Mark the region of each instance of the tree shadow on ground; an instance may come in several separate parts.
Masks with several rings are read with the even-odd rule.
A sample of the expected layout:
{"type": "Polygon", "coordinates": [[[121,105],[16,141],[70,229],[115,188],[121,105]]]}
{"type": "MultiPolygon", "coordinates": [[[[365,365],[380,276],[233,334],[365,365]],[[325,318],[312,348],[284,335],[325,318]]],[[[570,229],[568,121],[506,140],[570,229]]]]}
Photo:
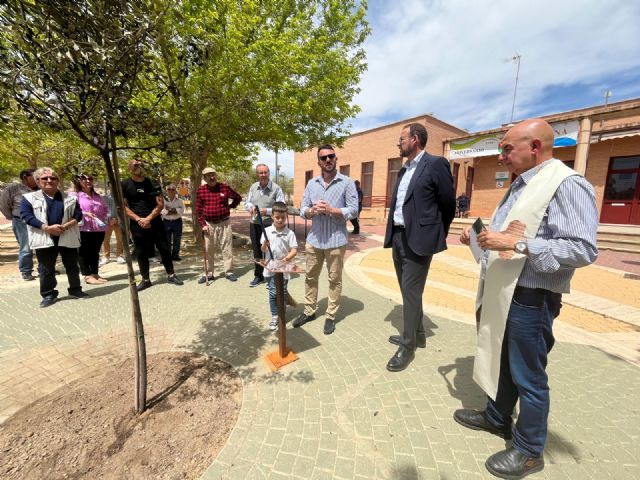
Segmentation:
{"type": "MultiPolygon", "coordinates": [[[[277,349],[277,342],[271,332],[256,327],[256,323],[251,320],[253,316],[247,309],[235,307],[227,311],[202,321],[200,329],[192,342],[184,347],[193,352],[220,358],[234,366],[242,378],[247,382],[272,383],[286,381],[306,383],[312,382],[314,378],[311,371],[293,372],[288,374],[274,373],[262,374],[255,362],[272,350],[268,347],[273,344],[273,349],[277,349]]],[[[287,335],[296,338],[294,351],[299,352],[320,345],[314,338],[302,329],[296,329],[295,334],[290,335],[291,330],[287,330],[287,335]]]]}
{"type": "Polygon", "coordinates": [[[458,357],[453,364],[438,366],[438,371],[446,383],[450,395],[460,401],[463,408],[483,410],[486,404],[487,397],[479,386],[472,379],[473,372],[474,356],[458,357]],[[453,379],[448,378],[451,372],[454,372],[453,379]]]}
{"type": "MultiPolygon", "coordinates": [[[[394,307],[384,319],[385,322],[390,322],[393,327],[397,330],[400,335],[403,331],[403,305],[395,305],[394,307]]],[[[434,330],[438,328],[438,325],[433,322],[429,316],[423,314],[423,324],[425,328],[426,337],[428,338],[435,335],[434,330]]]]}

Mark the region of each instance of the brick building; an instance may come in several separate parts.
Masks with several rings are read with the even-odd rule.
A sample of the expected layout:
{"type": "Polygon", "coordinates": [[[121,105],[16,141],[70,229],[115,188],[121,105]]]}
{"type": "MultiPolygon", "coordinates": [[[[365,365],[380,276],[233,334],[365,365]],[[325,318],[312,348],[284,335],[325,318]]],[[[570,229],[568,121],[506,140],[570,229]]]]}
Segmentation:
{"type": "MultiPolygon", "coordinates": [[[[640,98],[606,105],[543,116],[556,130],[556,144],[569,145],[554,147],[553,155],[584,175],[594,186],[601,224],[640,225],[640,98]],[[558,141],[562,133],[567,134],[566,141],[558,141]]],[[[505,125],[499,128],[445,139],[445,156],[451,160],[457,194],[464,192],[471,198],[470,216],[489,217],[511,183],[507,170],[498,160],[497,144],[509,127],[505,125]]]]}
{"type": "MultiPolygon", "coordinates": [[[[363,207],[383,207],[387,203],[402,163],[397,144],[403,126],[409,123],[418,122],[426,126],[428,133],[427,152],[436,155],[443,155],[445,138],[467,134],[466,132],[429,115],[422,115],[354,134],[347,138],[342,148],[335,149],[338,159],[337,166],[340,172],[360,181],[364,196],[363,207]]],[[[312,178],[320,174],[320,169],[317,162],[317,147],[310,150],[294,153],[294,205],[298,206],[301,202],[306,183],[312,178]]]]}
{"type": "MultiPolygon", "coordinates": [[[[471,199],[470,216],[489,217],[512,181],[505,167],[498,161],[497,145],[508,129],[508,125],[485,131],[470,133],[428,115],[422,115],[354,134],[347,139],[342,148],[336,150],[338,157],[338,167],[341,172],[361,181],[364,194],[364,207],[386,207],[403,160],[398,155],[398,140],[402,127],[408,123],[417,122],[424,124],[429,134],[427,152],[450,158],[457,195],[464,193],[471,199]]],[[[584,175],[594,185],[601,224],[640,225],[640,98],[549,115],[544,117],[558,133],[553,155],[584,175]]],[[[294,203],[299,206],[307,181],[320,173],[314,149],[294,154],[294,203]]]]}

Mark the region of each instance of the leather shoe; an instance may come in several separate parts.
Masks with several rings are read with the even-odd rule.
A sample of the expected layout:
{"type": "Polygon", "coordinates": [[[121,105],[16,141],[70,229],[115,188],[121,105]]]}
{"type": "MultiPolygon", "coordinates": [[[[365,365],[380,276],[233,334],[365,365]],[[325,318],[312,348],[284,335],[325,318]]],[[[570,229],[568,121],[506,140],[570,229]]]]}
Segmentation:
{"type": "Polygon", "coordinates": [[[503,438],[506,439],[511,439],[512,435],[511,429],[511,425],[503,427],[496,427],[489,423],[486,417],[486,412],[469,409],[460,409],[455,411],[453,417],[456,422],[470,429],[485,431],[503,438]]]}
{"type": "Polygon", "coordinates": [[[250,283],[250,287],[252,288],[264,282],[264,277],[260,277],[256,276],[250,283]]]}
{"type": "Polygon", "coordinates": [[[326,319],[325,322],[324,326],[324,330],[323,330],[325,335],[329,335],[333,333],[335,330],[335,321],[331,319],[326,319]]]}
{"type": "Polygon", "coordinates": [[[400,345],[396,353],[392,356],[388,363],[386,367],[388,371],[394,372],[398,372],[404,370],[415,357],[415,352],[407,347],[400,345]]]}
{"type": "Polygon", "coordinates": [[[544,470],[544,461],[543,457],[529,457],[519,451],[514,446],[503,451],[494,454],[486,460],[485,465],[488,471],[495,476],[506,479],[520,479],[530,474],[544,470]]]}
{"type": "Polygon", "coordinates": [[[294,320],[292,324],[294,328],[298,328],[306,323],[315,319],[315,313],[310,315],[306,315],[302,313],[294,320]]]}
{"type": "MultiPolygon", "coordinates": [[[[419,348],[426,348],[426,337],[421,336],[417,336],[416,339],[416,346],[419,348]]],[[[388,340],[391,344],[397,345],[401,345],[401,335],[391,335],[388,340]]]]}

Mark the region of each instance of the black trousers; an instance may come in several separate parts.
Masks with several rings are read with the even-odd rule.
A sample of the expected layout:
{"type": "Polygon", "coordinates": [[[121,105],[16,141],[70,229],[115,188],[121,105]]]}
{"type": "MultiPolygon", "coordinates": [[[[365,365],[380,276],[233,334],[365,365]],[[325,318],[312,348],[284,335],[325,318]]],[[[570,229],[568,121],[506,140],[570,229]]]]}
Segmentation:
{"type": "MultiPolygon", "coordinates": [[[[250,236],[252,244],[253,251],[253,255],[255,259],[263,259],[263,253],[261,250],[261,244],[264,239],[262,233],[263,235],[263,230],[260,224],[250,223],[250,236]]],[[[254,267],[254,277],[264,278],[263,273],[264,268],[255,262],[254,267]]],[[[265,227],[270,225],[270,221],[269,223],[265,223],[265,227]]]]}
{"type": "Polygon", "coordinates": [[[351,232],[355,234],[359,233],[360,229],[359,220],[358,218],[353,218],[355,219],[351,219],[350,221],[353,226],[353,232],[351,232]]]}
{"type": "Polygon", "coordinates": [[[428,272],[433,255],[425,256],[417,255],[409,248],[404,228],[394,228],[392,239],[392,255],[395,269],[403,300],[403,328],[401,344],[415,351],[417,335],[425,336],[426,332],[423,323],[423,305],[422,300],[428,272]]]}
{"type": "Polygon", "coordinates": [[[55,266],[58,255],[60,255],[64,266],[69,284],[68,293],[78,292],[82,290],[80,282],[78,262],[78,249],[55,246],[35,250],[39,265],[39,269],[40,293],[43,298],[48,297],[56,298],[59,292],[56,290],[57,282],[55,274],[55,266]]]}
{"type": "Polygon", "coordinates": [[[105,232],[80,232],[81,245],[78,251],[79,257],[80,272],[85,276],[98,275],[99,259],[100,250],[105,236],[105,232]]]}
{"type": "Polygon", "coordinates": [[[150,228],[144,229],[136,222],[130,220],[130,231],[134,242],[138,264],[141,275],[144,279],[149,279],[149,259],[153,253],[154,245],[160,254],[166,273],[171,276],[174,272],[174,268],[163,222],[159,216],[152,220],[150,228]]]}

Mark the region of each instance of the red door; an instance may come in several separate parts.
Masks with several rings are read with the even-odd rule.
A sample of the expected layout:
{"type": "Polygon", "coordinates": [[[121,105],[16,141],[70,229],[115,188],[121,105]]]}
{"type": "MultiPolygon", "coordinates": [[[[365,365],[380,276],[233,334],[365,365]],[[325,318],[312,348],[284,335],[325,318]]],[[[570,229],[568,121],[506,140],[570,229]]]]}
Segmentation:
{"type": "Polygon", "coordinates": [[[600,223],[628,224],[640,225],[640,155],[631,157],[611,157],[604,195],[600,223]]]}

